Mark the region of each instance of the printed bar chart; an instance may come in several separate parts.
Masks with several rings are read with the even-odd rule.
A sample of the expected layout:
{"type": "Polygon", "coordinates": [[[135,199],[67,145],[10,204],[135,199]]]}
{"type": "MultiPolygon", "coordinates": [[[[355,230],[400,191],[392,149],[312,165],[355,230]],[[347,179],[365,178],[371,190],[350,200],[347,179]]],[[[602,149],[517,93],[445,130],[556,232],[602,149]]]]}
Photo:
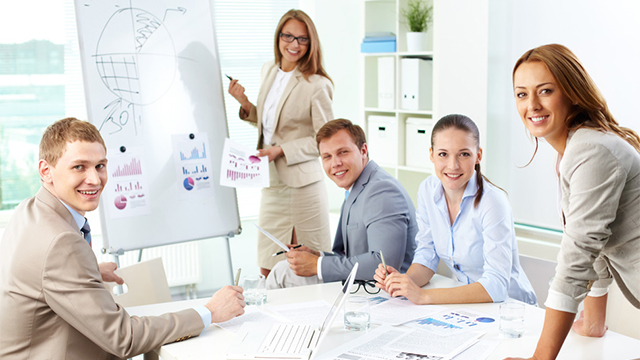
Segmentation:
{"type": "Polygon", "coordinates": [[[187,157],[181,150],[180,153],[180,159],[184,161],[189,160],[206,159],[206,151],[205,144],[203,141],[202,145],[202,149],[201,153],[200,150],[196,147],[193,148],[190,154],[190,157],[187,157]]]}
{"type": "Polygon", "coordinates": [[[122,168],[119,164],[116,169],[112,174],[113,177],[129,176],[140,175],[142,174],[141,167],[141,161],[135,158],[132,158],[130,164],[124,164],[122,168]]]}

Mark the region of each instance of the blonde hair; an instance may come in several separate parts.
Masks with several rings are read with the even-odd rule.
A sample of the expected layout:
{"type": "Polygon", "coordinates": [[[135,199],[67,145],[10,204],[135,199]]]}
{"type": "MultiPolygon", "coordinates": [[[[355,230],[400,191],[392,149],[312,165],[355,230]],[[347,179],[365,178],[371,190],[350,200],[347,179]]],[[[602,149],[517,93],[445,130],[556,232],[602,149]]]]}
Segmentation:
{"type": "MultiPolygon", "coordinates": [[[[577,57],[567,47],[557,44],[549,44],[534,48],[524,53],[517,61],[513,70],[512,81],[519,66],[525,63],[537,61],[542,62],[553,76],[562,92],[570,101],[573,105],[566,120],[566,126],[570,131],[583,127],[617,134],[640,152],[640,138],[636,132],[628,128],[619,125],[610,112],[602,94],[577,57]]],[[[536,137],[536,152],[538,143],[536,137]]]]}
{"type": "Polygon", "coordinates": [[[303,11],[295,9],[291,9],[283,15],[278,24],[275,32],[274,41],[274,51],[276,64],[280,63],[282,59],[282,55],[279,49],[280,34],[285,24],[290,20],[296,20],[301,22],[306,25],[309,40],[308,49],[304,56],[298,61],[297,65],[298,69],[307,80],[312,75],[320,75],[332,81],[323,68],[322,63],[321,49],[318,35],[314,24],[310,17],[303,11]]]}
{"type": "Polygon", "coordinates": [[[88,122],[79,120],[75,118],[64,118],[47,127],[43,134],[39,147],[39,158],[44,160],[52,166],[55,166],[64,153],[67,143],[76,141],[97,142],[101,144],[106,150],[105,144],[97,128],[92,124],[88,122]]]}

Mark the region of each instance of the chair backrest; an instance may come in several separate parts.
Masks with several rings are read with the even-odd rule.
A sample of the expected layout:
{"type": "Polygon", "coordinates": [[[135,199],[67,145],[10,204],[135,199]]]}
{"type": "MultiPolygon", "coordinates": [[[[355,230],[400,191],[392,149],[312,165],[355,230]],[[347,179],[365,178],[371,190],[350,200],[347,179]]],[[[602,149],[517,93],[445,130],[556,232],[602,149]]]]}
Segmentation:
{"type": "Polygon", "coordinates": [[[145,305],[157,303],[168,302],[172,301],[166,275],[161,258],[155,258],[144,261],[122,268],[116,270],[115,273],[124,279],[127,291],[121,294],[114,294],[114,288],[118,285],[115,283],[105,283],[105,287],[110,290],[112,295],[117,303],[125,307],[145,305]]]}
{"type": "Polygon", "coordinates": [[[555,275],[555,268],[557,264],[556,262],[524,255],[519,255],[520,263],[531,284],[536,295],[538,304],[541,308],[545,308],[544,304],[547,298],[549,288],[552,280],[555,275]]]}

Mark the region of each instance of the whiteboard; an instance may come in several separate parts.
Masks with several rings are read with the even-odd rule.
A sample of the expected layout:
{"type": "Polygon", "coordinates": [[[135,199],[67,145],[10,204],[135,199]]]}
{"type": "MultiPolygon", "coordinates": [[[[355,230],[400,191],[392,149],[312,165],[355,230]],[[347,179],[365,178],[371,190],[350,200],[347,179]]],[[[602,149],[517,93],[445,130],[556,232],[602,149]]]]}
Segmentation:
{"type": "Polygon", "coordinates": [[[102,194],[100,211],[105,251],[112,253],[200,239],[238,234],[241,230],[235,189],[219,186],[221,152],[228,132],[211,2],[199,0],[166,1],[162,0],[76,0],[75,5],[88,115],[91,122],[98,127],[107,145],[109,180],[102,194]]]}

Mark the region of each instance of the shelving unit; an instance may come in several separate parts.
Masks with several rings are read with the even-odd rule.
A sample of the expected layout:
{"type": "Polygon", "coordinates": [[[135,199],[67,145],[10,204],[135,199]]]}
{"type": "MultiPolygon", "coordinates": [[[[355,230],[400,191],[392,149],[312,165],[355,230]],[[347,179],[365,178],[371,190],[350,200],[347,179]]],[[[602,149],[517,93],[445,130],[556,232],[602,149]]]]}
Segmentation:
{"type": "MultiPolygon", "coordinates": [[[[423,143],[430,141],[430,126],[433,126],[433,99],[429,99],[429,108],[405,109],[402,105],[402,91],[403,59],[421,59],[429,61],[429,73],[424,75],[428,84],[428,96],[432,98],[434,51],[408,52],[406,38],[407,26],[401,22],[401,9],[406,9],[408,0],[362,0],[363,28],[362,38],[368,32],[393,32],[396,36],[396,52],[374,53],[361,53],[361,77],[362,81],[361,104],[361,123],[366,131],[371,158],[401,182],[415,203],[417,202],[417,193],[420,183],[432,173],[432,164],[429,158],[428,145],[423,143]],[[415,130],[415,121],[428,123],[419,135],[420,151],[416,154],[417,149],[407,149],[407,136],[414,136],[414,133],[407,134],[407,129],[415,130]],[[393,106],[379,106],[379,96],[385,96],[389,101],[388,88],[381,88],[380,83],[393,86],[393,106]],[[393,70],[386,66],[377,66],[381,58],[392,58],[393,70]],[[380,79],[381,75],[389,78],[380,79]],[[416,156],[423,158],[416,161],[416,156]],[[411,165],[406,161],[410,159],[411,165]],[[380,95],[381,90],[384,94],[380,95]]],[[[411,143],[415,144],[417,138],[413,138],[411,143]]],[[[428,35],[432,37],[432,29],[428,35]]],[[[386,65],[390,65],[388,59],[386,65]]],[[[433,29],[433,24],[429,27],[433,29]]]]}

